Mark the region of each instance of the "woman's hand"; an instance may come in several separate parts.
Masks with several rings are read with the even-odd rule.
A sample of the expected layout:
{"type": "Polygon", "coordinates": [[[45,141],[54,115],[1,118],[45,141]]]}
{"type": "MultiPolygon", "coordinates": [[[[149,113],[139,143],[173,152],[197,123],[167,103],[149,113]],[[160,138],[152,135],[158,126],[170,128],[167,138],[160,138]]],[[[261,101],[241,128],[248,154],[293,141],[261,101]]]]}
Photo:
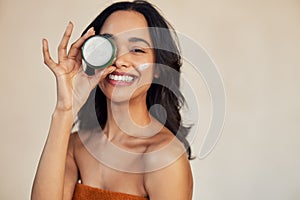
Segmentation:
{"type": "Polygon", "coordinates": [[[72,32],[73,28],[73,24],[70,22],[67,27],[67,28],[59,45],[58,50],[58,63],[54,62],[50,55],[49,50],[48,41],[45,39],[43,39],[43,50],[44,62],[51,70],[54,74],[56,78],[57,86],[57,97],[56,110],[61,111],[72,111],[74,118],[80,109],[87,99],[91,91],[96,85],[99,81],[105,78],[107,74],[111,73],[116,67],[108,67],[100,71],[98,71],[92,76],[88,76],[84,71],[82,67],[82,63],[81,47],[86,39],[91,36],[95,34],[94,28],[89,29],[85,35],[81,37],[75,42],[71,46],[67,53],[67,48],[72,32]]]}

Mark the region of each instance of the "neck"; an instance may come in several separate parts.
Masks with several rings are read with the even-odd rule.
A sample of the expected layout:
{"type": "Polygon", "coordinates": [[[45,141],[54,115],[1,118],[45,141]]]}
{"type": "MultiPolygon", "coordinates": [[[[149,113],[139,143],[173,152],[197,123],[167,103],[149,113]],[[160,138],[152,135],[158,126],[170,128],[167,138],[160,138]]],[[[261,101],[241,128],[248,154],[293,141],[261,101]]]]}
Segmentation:
{"type": "Polygon", "coordinates": [[[105,126],[104,131],[107,135],[109,141],[118,135],[127,134],[134,131],[135,127],[143,127],[147,125],[151,122],[151,118],[148,111],[146,103],[146,96],[144,96],[143,99],[131,99],[130,101],[122,102],[113,102],[107,98],[107,121],[105,126]]]}

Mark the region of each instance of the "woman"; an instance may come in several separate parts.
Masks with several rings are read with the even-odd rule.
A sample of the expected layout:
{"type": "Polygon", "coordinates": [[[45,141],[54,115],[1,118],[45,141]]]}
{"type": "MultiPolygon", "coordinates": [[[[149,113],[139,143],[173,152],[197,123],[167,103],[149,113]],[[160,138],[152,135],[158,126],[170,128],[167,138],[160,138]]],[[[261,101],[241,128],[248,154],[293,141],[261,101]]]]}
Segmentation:
{"type": "Polygon", "coordinates": [[[171,32],[172,28],[150,3],[143,1],[123,2],[113,4],[104,10],[88,27],[77,41],[73,43],[67,52],[67,48],[74,24],[69,23],[58,49],[58,62],[53,61],[49,53],[47,40],[43,39],[43,52],[45,64],[50,68],[56,77],[57,87],[57,103],[52,118],[47,140],[40,161],[32,189],[32,199],[149,199],[154,200],[165,199],[180,200],[192,198],[192,177],[189,163],[190,153],[188,144],[185,138],[187,134],[187,128],[183,127],[179,111],[182,98],[179,91],[179,73],[181,64],[179,52],[171,32]],[[112,65],[102,70],[95,70],[94,74],[86,75],[82,68],[81,47],[86,39],[96,34],[102,34],[109,35],[114,41],[117,47],[117,57],[112,65]],[[91,119],[88,107],[94,100],[92,93],[96,90],[95,103],[97,119],[100,125],[90,123],[91,119]],[[135,157],[112,156],[113,152],[108,149],[109,144],[113,144],[123,150],[121,156],[125,152],[135,155],[142,155],[135,157]],[[77,113],[79,124],[79,132],[70,135],[77,113]],[[155,104],[163,105],[166,116],[162,117],[161,107],[155,104]],[[96,154],[102,155],[109,159],[103,161],[96,154]],[[123,163],[116,167],[113,163],[123,163]],[[122,162],[115,162],[122,158],[122,162]],[[187,153],[182,153],[187,148],[187,153]]]}

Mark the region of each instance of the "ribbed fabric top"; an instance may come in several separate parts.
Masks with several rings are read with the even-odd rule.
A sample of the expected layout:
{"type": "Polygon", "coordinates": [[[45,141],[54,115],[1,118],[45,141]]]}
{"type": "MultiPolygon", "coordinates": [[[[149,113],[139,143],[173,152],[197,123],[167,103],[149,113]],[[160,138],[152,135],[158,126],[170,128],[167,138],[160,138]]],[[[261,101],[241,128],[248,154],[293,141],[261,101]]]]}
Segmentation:
{"type": "Polygon", "coordinates": [[[138,196],[124,193],[119,192],[115,192],[101,189],[88,186],[83,184],[77,183],[75,188],[73,196],[73,200],[148,200],[148,198],[138,196]]]}

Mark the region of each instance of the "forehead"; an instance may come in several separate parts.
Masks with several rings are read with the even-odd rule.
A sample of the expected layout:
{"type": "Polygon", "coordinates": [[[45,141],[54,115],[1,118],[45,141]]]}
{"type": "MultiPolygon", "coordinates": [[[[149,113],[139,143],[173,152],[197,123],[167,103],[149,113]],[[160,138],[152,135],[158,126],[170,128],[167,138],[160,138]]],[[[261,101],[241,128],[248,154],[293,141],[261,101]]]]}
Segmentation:
{"type": "Polygon", "coordinates": [[[141,37],[148,40],[149,41],[151,41],[147,22],[145,18],[142,14],[135,11],[117,11],[113,13],[105,20],[105,21],[100,32],[101,34],[106,33],[108,33],[118,37],[119,36],[123,37],[122,36],[126,37],[130,36],[141,37]]]}

